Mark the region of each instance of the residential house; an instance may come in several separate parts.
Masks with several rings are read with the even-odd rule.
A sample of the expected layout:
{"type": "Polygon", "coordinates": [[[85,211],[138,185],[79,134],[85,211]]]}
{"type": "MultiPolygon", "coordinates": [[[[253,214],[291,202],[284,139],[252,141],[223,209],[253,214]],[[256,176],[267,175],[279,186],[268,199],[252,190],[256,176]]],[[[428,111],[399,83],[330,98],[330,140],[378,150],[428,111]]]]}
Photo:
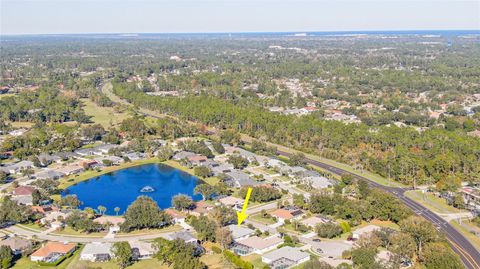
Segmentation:
{"type": "Polygon", "coordinates": [[[116,216],[109,216],[103,215],[93,220],[96,224],[97,223],[104,225],[108,225],[109,227],[109,231],[115,233],[119,231],[120,231],[120,227],[123,222],[125,222],[125,218],[124,217],[116,216]]]}
{"type": "Polygon", "coordinates": [[[178,161],[186,159],[188,159],[188,157],[191,157],[197,155],[194,153],[185,151],[181,151],[177,153],[173,156],[173,159],[178,161]]]}
{"type": "Polygon", "coordinates": [[[227,197],[223,197],[218,200],[219,202],[220,203],[226,206],[234,208],[236,210],[242,210],[243,205],[245,200],[231,196],[225,196],[227,197]]]}
{"type": "Polygon", "coordinates": [[[198,239],[197,239],[189,232],[183,231],[179,231],[181,232],[177,232],[167,235],[167,239],[169,240],[173,240],[180,239],[186,242],[187,243],[198,243],[198,239]]]}
{"type": "Polygon", "coordinates": [[[42,153],[37,156],[37,157],[39,161],[42,166],[47,166],[51,164],[52,163],[59,163],[63,160],[62,159],[60,156],[56,155],[51,155],[46,153],[42,153]]]}
{"type": "Polygon", "coordinates": [[[82,250],[82,251],[80,255],[80,260],[85,260],[93,262],[104,262],[108,261],[113,257],[112,248],[113,244],[112,243],[100,242],[94,242],[92,243],[87,243],[82,250]]]}
{"type": "Polygon", "coordinates": [[[233,224],[226,227],[231,231],[232,237],[233,240],[236,241],[248,238],[249,237],[255,233],[255,231],[249,228],[243,227],[244,226],[239,226],[235,224],[233,224]]]}
{"type": "Polygon", "coordinates": [[[148,156],[145,153],[141,152],[131,152],[123,155],[123,157],[125,157],[129,159],[131,161],[136,161],[145,159],[148,156]]]}
{"type": "Polygon", "coordinates": [[[8,237],[7,239],[0,241],[0,246],[9,246],[12,251],[14,255],[20,255],[25,252],[29,252],[32,248],[33,247],[33,243],[29,240],[21,238],[17,236],[11,236],[13,237],[8,237]]]}
{"type": "Polygon", "coordinates": [[[203,165],[208,159],[206,156],[195,154],[196,155],[188,156],[187,159],[192,165],[197,166],[203,165]]]}
{"type": "Polygon", "coordinates": [[[33,253],[32,253],[30,257],[31,261],[38,261],[50,263],[53,263],[60,259],[64,256],[72,254],[76,249],[76,244],[72,243],[53,242],[49,242],[43,246],[39,249],[33,253]]]}
{"type": "Polygon", "coordinates": [[[181,224],[185,223],[185,222],[186,215],[181,212],[177,210],[170,208],[166,209],[165,208],[165,213],[172,217],[173,221],[177,224],[181,224]]]}
{"type": "Polygon", "coordinates": [[[279,222],[285,222],[285,220],[299,219],[303,214],[303,211],[297,208],[291,207],[293,208],[283,208],[277,209],[270,213],[273,216],[277,218],[279,222]]]}
{"type": "Polygon", "coordinates": [[[242,171],[238,170],[234,170],[225,174],[229,177],[229,178],[227,182],[226,183],[230,186],[234,187],[239,188],[246,186],[255,186],[259,183],[255,181],[250,178],[250,176],[242,171]]]}
{"type": "Polygon", "coordinates": [[[84,171],[85,169],[81,166],[79,164],[73,163],[75,164],[70,164],[66,166],[56,169],[57,172],[62,173],[68,176],[80,173],[84,171]]]}
{"type": "Polygon", "coordinates": [[[56,180],[59,179],[65,175],[64,173],[55,170],[49,169],[44,169],[38,172],[33,175],[34,178],[43,180],[48,179],[56,180]]]}
{"type": "Polygon", "coordinates": [[[12,191],[12,195],[15,196],[31,196],[36,189],[34,187],[28,186],[19,186],[12,191]]]}
{"type": "Polygon", "coordinates": [[[199,201],[195,203],[195,207],[193,210],[189,211],[189,214],[193,215],[198,217],[199,216],[207,214],[210,211],[214,208],[213,206],[209,204],[204,201],[199,201]]]}
{"type": "Polygon", "coordinates": [[[357,239],[358,239],[363,235],[371,233],[375,231],[380,230],[380,227],[376,225],[367,225],[352,232],[352,238],[356,240],[357,239]]]}
{"type": "Polygon", "coordinates": [[[25,161],[21,161],[14,164],[3,167],[1,167],[1,170],[9,174],[19,174],[28,169],[33,168],[34,168],[34,166],[33,162],[23,160],[25,161]]]}
{"type": "Polygon", "coordinates": [[[303,177],[305,178],[301,179],[302,183],[309,185],[316,189],[329,188],[333,186],[333,182],[327,178],[322,176],[315,176],[311,177],[303,177]]]}
{"type": "Polygon", "coordinates": [[[262,254],[275,249],[283,243],[283,239],[282,239],[276,235],[273,235],[269,237],[263,238],[256,236],[249,237],[241,240],[236,241],[232,249],[236,254],[243,256],[251,254],[251,253],[262,254]]]}
{"type": "Polygon", "coordinates": [[[51,212],[46,212],[45,216],[41,219],[40,220],[41,224],[44,225],[49,226],[53,228],[59,228],[63,226],[63,222],[71,213],[72,212],[53,211],[49,211],[51,212]]]}
{"type": "Polygon", "coordinates": [[[129,242],[132,249],[133,255],[133,259],[136,260],[151,259],[155,255],[156,251],[152,243],[148,242],[138,241],[129,242]]]}
{"type": "Polygon", "coordinates": [[[230,172],[235,169],[234,168],[233,165],[229,164],[220,164],[216,166],[210,166],[211,169],[213,174],[216,176],[217,176],[220,174],[225,174],[230,172]]]}
{"type": "Polygon", "coordinates": [[[466,209],[472,211],[475,215],[480,214],[480,189],[475,187],[466,187],[462,188],[461,192],[463,196],[466,209]]]}
{"type": "Polygon", "coordinates": [[[262,262],[267,264],[273,269],[284,269],[293,267],[298,265],[309,260],[310,258],[310,254],[302,251],[298,248],[290,247],[291,246],[286,246],[281,248],[265,254],[262,257],[262,262]]]}
{"type": "Polygon", "coordinates": [[[328,219],[316,216],[312,216],[312,217],[301,220],[300,222],[305,225],[309,227],[314,228],[317,226],[315,225],[326,223],[331,221],[328,219]]]}

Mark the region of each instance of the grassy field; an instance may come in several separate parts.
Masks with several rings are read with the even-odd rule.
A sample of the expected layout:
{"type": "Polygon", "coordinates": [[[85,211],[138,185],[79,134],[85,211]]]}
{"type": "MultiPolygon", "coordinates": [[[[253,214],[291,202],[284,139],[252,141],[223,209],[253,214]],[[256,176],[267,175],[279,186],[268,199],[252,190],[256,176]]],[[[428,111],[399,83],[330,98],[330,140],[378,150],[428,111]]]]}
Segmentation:
{"type": "Polygon", "coordinates": [[[115,126],[125,119],[129,117],[128,112],[124,111],[120,112],[116,112],[113,107],[101,107],[97,105],[89,99],[81,99],[84,105],[85,114],[92,117],[92,121],[101,125],[106,128],[111,126],[115,126]]]}
{"type": "Polygon", "coordinates": [[[423,205],[432,211],[438,213],[443,214],[460,213],[465,211],[460,210],[451,206],[447,204],[446,200],[435,196],[431,193],[423,193],[419,189],[414,191],[409,191],[405,192],[405,196],[406,196],[419,203],[423,205]]]}

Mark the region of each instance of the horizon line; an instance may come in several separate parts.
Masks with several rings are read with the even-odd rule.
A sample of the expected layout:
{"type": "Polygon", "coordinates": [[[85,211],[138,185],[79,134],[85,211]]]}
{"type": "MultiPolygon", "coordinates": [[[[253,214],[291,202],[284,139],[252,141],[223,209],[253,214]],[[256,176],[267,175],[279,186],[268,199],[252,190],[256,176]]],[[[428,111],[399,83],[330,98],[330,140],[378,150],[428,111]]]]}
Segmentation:
{"type": "Polygon", "coordinates": [[[225,31],[197,32],[82,32],[74,33],[76,32],[67,33],[69,32],[61,33],[9,33],[5,34],[0,32],[0,36],[47,36],[70,35],[146,35],[150,34],[165,35],[184,35],[207,34],[281,34],[292,34],[325,33],[370,33],[393,32],[397,33],[408,32],[452,32],[456,31],[461,32],[469,32],[480,33],[480,29],[455,29],[452,28],[448,29],[397,29],[395,30],[391,29],[369,30],[336,30],[294,31],[237,31],[229,32],[225,31]]]}

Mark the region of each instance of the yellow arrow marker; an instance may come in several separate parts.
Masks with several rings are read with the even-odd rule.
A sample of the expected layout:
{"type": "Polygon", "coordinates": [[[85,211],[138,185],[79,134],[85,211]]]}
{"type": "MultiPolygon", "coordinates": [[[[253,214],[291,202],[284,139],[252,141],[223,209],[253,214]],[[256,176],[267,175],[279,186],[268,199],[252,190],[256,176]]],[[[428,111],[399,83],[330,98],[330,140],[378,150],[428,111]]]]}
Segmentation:
{"type": "Polygon", "coordinates": [[[249,216],[245,213],[248,205],[248,201],[249,201],[252,190],[253,189],[249,187],[247,191],[246,197],[243,205],[242,210],[241,212],[237,212],[238,224],[238,226],[249,216]]]}

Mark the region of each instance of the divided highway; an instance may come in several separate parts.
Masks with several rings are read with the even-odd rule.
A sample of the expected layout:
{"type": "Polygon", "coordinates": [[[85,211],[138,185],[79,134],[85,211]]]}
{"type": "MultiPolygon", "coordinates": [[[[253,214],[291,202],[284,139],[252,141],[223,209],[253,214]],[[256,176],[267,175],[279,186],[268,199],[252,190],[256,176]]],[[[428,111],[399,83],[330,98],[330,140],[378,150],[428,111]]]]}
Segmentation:
{"type": "MultiPolygon", "coordinates": [[[[403,195],[408,189],[384,186],[367,178],[327,164],[309,158],[305,158],[305,161],[310,164],[321,168],[334,174],[342,175],[343,174],[349,174],[357,179],[364,180],[372,187],[381,189],[392,194],[399,199],[416,214],[422,216],[433,223],[437,228],[441,232],[445,235],[452,248],[460,257],[465,266],[470,269],[480,269],[480,254],[469,241],[446,221],[422,205],[403,195]]],[[[290,153],[278,150],[278,154],[282,156],[289,157],[290,153]]]]}

